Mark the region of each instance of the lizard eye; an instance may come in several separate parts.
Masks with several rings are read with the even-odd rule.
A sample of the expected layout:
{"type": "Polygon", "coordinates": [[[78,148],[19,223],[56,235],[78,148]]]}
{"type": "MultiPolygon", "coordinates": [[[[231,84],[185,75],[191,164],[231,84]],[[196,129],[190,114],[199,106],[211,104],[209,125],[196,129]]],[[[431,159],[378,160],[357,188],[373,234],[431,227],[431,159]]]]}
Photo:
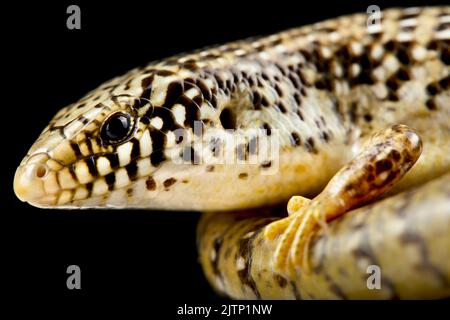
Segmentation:
{"type": "Polygon", "coordinates": [[[103,124],[100,134],[103,142],[109,144],[113,144],[121,142],[126,139],[129,135],[131,131],[132,125],[132,121],[130,115],[122,112],[118,112],[113,114],[108,118],[106,120],[103,124]]]}

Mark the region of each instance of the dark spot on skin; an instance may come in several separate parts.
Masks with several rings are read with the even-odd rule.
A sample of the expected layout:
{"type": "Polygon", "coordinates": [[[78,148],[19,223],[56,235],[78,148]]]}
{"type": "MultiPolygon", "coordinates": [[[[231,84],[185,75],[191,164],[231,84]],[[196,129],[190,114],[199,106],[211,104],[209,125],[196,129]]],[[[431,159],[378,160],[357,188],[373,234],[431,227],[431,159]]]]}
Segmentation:
{"type": "Polygon", "coordinates": [[[190,60],[186,61],[181,65],[181,67],[191,71],[194,71],[198,69],[198,67],[196,61],[190,60]]]}
{"type": "Polygon", "coordinates": [[[371,122],[373,120],[372,115],[368,114],[365,114],[363,117],[366,122],[371,122]]]}
{"type": "Polygon", "coordinates": [[[195,104],[200,108],[200,107],[202,104],[204,100],[202,96],[203,95],[198,95],[196,96],[192,99],[195,104]]]}
{"type": "MultiPolygon", "coordinates": [[[[154,75],[153,74],[141,80],[141,86],[143,90],[146,90],[150,88],[152,84],[154,79],[154,75]]],[[[150,97],[149,95],[148,98],[150,97]]]]}
{"type": "Polygon", "coordinates": [[[253,106],[255,110],[257,110],[261,109],[261,102],[262,98],[260,93],[258,91],[254,91],[253,94],[253,106]]]}
{"type": "Polygon", "coordinates": [[[244,180],[248,178],[248,174],[246,173],[240,173],[238,177],[239,179],[243,179],[244,180]]]}
{"type": "Polygon", "coordinates": [[[317,153],[317,149],[315,147],[315,143],[313,138],[311,137],[310,137],[306,140],[305,144],[305,148],[306,148],[308,152],[311,152],[315,154],[317,153]]]}
{"type": "Polygon", "coordinates": [[[438,50],[439,46],[439,41],[437,40],[433,40],[428,43],[427,48],[428,50],[432,50],[434,51],[438,50]]]}
{"type": "Polygon", "coordinates": [[[410,76],[407,70],[403,68],[400,68],[397,72],[396,76],[399,80],[406,81],[410,80],[410,76]]]}
{"type": "MultiPolygon", "coordinates": [[[[270,104],[269,100],[263,95],[261,99],[261,105],[265,107],[268,107],[270,104]]],[[[280,109],[282,112],[281,108],[280,109]]]]}
{"type": "Polygon", "coordinates": [[[275,89],[277,93],[277,94],[279,97],[283,97],[283,92],[281,88],[278,84],[275,85],[275,89]]]}
{"type": "Polygon", "coordinates": [[[128,175],[131,181],[135,180],[137,177],[137,164],[134,160],[134,162],[132,162],[125,167],[128,175]]]}
{"type": "Polygon", "coordinates": [[[404,65],[409,65],[410,61],[410,59],[407,48],[403,47],[400,47],[396,53],[396,56],[400,63],[401,63],[404,65]]]}
{"type": "Polygon", "coordinates": [[[446,65],[450,65],[450,51],[448,47],[447,47],[445,51],[444,49],[441,53],[440,58],[441,56],[441,61],[446,65]]]}
{"type": "Polygon", "coordinates": [[[294,98],[297,105],[298,106],[300,106],[302,101],[301,100],[301,95],[297,92],[295,93],[294,94],[294,98]]]}
{"type": "Polygon", "coordinates": [[[183,130],[176,130],[174,131],[175,137],[175,142],[176,144],[180,144],[184,139],[184,135],[185,131],[183,130]]]}
{"type": "Polygon", "coordinates": [[[395,49],[396,45],[396,44],[393,40],[389,40],[387,43],[386,41],[385,48],[387,51],[393,51],[395,49]]]}
{"type": "Polygon", "coordinates": [[[84,125],[85,125],[89,123],[89,119],[85,118],[87,117],[81,116],[78,118],[78,122],[79,121],[84,125]]]}
{"type": "Polygon", "coordinates": [[[87,198],[91,197],[93,188],[93,184],[92,182],[90,183],[85,184],[85,187],[88,192],[87,196],[85,197],[87,198]]]}
{"type": "Polygon", "coordinates": [[[272,163],[271,161],[264,161],[261,163],[261,167],[263,168],[267,168],[271,167],[272,163]]]}
{"type": "Polygon", "coordinates": [[[64,131],[65,126],[53,126],[49,128],[50,133],[51,132],[55,131],[59,131],[58,132],[63,139],[67,139],[66,135],[64,131]]]}
{"type": "Polygon", "coordinates": [[[206,167],[206,171],[209,172],[210,172],[214,171],[215,167],[213,165],[209,165],[206,167]]]}
{"type": "Polygon", "coordinates": [[[351,193],[349,192],[354,192],[355,188],[354,184],[352,183],[348,183],[347,186],[346,184],[344,189],[345,191],[351,193]]]}
{"type": "Polygon", "coordinates": [[[76,157],[79,157],[81,154],[81,152],[78,144],[74,142],[71,142],[70,147],[71,145],[72,150],[73,150],[76,157]]]}
{"type": "Polygon", "coordinates": [[[395,161],[398,162],[401,158],[401,154],[396,150],[392,150],[390,153],[390,157],[395,161]]]}
{"type": "Polygon", "coordinates": [[[150,121],[150,119],[148,117],[144,116],[139,119],[139,120],[142,124],[147,125],[149,125],[150,121]]]}
{"type": "Polygon", "coordinates": [[[364,84],[371,85],[375,83],[375,82],[372,77],[372,74],[370,70],[362,70],[356,79],[350,83],[351,85],[354,84],[354,85],[359,84],[364,84]]]}
{"type": "Polygon", "coordinates": [[[446,22],[448,23],[442,23],[438,25],[435,29],[437,31],[443,31],[449,29],[450,29],[450,23],[446,22]]]}
{"type": "Polygon", "coordinates": [[[150,134],[152,142],[152,148],[153,152],[151,153],[150,158],[152,165],[152,166],[156,167],[166,160],[166,158],[164,154],[164,148],[166,141],[166,135],[162,132],[159,130],[150,130],[150,134]]]}
{"type": "Polygon", "coordinates": [[[433,110],[437,110],[437,108],[436,104],[433,99],[428,99],[426,102],[426,107],[430,110],[435,111],[433,110]]]}
{"type": "Polygon", "coordinates": [[[388,95],[387,99],[390,101],[397,102],[395,101],[399,101],[399,99],[397,95],[395,94],[397,93],[392,92],[391,91],[388,95]]]}
{"type": "Polygon", "coordinates": [[[389,77],[386,82],[386,86],[392,91],[396,91],[399,87],[399,83],[398,83],[396,78],[394,74],[393,76],[389,77]]]}
{"type": "Polygon", "coordinates": [[[297,146],[301,145],[301,139],[297,132],[292,132],[291,135],[291,141],[292,145],[297,146]]]}
{"type": "Polygon", "coordinates": [[[163,107],[170,108],[179,98],[183,93],[183,85],[182,83],[178,81],[174,81],[168,85],[165,100],[163,107]]]}
{"type": "Polygon", "coordinates": [[[156,188],[156,183],[154,179],[152,178],[154,177],[149,177],[146,181],[146,186],[147,190],[152,191],[154,191],[156,188]]]}
{"type": "Polygon", "coordinates": [[[276,274],[274,275],[274,279],[279,286],[281,288],[282,288],[286,287],[287,283],[287,279],[280,275],[276,274]]]}
{"type": "Polygon", "coordinates": [[[132,143],[132,148],[131,152],[130,157],[131,160],[135,160],[135,159],[139,158],[140,154],[140,147],[139,140],[138,140],[135,138],[134,138],[129,141],[132,143]]]}
{"type": "Polygon", "coordinates": [[[427,86],[426,88],[428,95],[433,96],[439,93],[439,88],[437,84],[436,83],[432,83],[428,85],[427,86]]]}
{"type": "Polygon", "coordinates": [[[84,142],[88,151],[89,154],[93,154],[94,153],[93,151],[92,142],[93,140],[89,138],[88,137],[85,141],[84,139],[84,142]]]}
{"type": "Polygon", "coordinates": [[[105,183],[106,182],[110,191],[114,189],[115,177],[115,173],[113,172],[110,173],[104,176],[105,179],[105,183]]]}
{"type": "Polygon", "coordinates": [[[382,160],[377,161],[375,165],[376,171],[376,175],[378,175],[383,172],[391,169],[392,167],[392,163],[390,160],[386,159],[382,159],[382,160]]]}
{"type": "Polygon", "coordinates": [[[211,105],[213,108],[217,108],[217,99],[216,95],[213,95],[210,100],[211,105]]]}
{"type": "Polygon", "coordinates": [[[220,118],[221,125],[222,125],[224,129],[236,129],[236,116],[233,111],[229,108],[226,108],[221,111],[220,118]]]}
{"type": "MultiPolygon", "coordinates": [[[[364,167],[364,169],[365,171],[370,173],[374,173],[375,169],[373,165],[369,163],[367,163],[364,167]]],[[[373,161],[373,155],[370,159],[370,161],[373,161]]]]}
{"type": "Polygon", "coordinates": [[[170,76],[174,74],[174,72],[169,70],[163,70],[159,69],[161,70],[156,70],[153,72],[157,75],[162,76],[160,77],[165,77],[170,76]]]}
{"type": "Polygon", "coordinates": [[[264,123],[262,127],[262,129],[266,130],[267,136],[270,136],[271,134],[271,127],[268,125],[270,124],[264,123]]]}
{"type": "Polygon", "coordinates": [[[106,154],[105,156],[109,162],[112,169],[117,169],[119,167],[119,163],[118,154],[116,153],[108,153],[110,154],[106,154]]]}
{"type": "Polygon", "coordinates": [[[439,86],[440,84],[441,89],[446,90],[446,89],[450,89],[450,76],[444,78],[439,81],[439,86]]]}
{"type": "Polygon", "coordinates": [[[174,178],[168,178],[170,179],[166,179],[163,183],[163,184],[167,191],[169,188],[169,187],[176,183],[177,180],[174,178]]]}
{"type": "Polygon", "coordinates": [[[268,74],[264,72],[261,74],[262,78],[266,81],[269,81],[270,79],[268,75],[266,75],[268,74]]]}
{"type": "Polygon", "coordinates": [[[88,168],[90,174],[94,177],[96,177],[98,174],[96,163],[96,162],[93,156],[92,156],[85,158],[85,162],[88,168]]]}
{"type": "Polygon", "coordinates": [[[324,78],[317,80],[315,83],[315,87],[319,90],[323,90],[332,91],[332,83],[330,79],[328,78],[324,78]]]}
{"type": "Polygon", "coordinates": [[[321,134],[321,137],[323,141],[328,142],[329,140],[329,136],[327,132],[325,131],[324,130],[321,134]]]}
{"type": "Polygon", "coordinates": [[[287,109],[285,105],[281,102],[279,104],[275,106],[277,108],[281,111],[279,112],[286,113],[287,111],[287,109]]]}

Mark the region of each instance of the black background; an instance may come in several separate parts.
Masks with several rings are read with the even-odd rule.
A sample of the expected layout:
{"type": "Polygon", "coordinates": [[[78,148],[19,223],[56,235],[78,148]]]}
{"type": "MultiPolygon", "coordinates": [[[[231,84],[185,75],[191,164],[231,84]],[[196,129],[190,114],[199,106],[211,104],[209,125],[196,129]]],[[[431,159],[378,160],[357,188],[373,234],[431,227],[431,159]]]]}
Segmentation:
{"type": "Polygon", "coordinates": [[[13,299],[42,299],[52,306],[55,298],[67,301],[96,300],[111,297],[122,299],[138,297],[147,300],[149,312],[160,311],[172,318],[176,306],[185,303],[219,303],[221,299],[210,288],[202,274],[195,247],[195,229],[200,213],[155,212],[126,210],[116,211],[75,211],[41,210],[20,202],[13,194],[12,183],[15,169],[37,136],[58,109],[74,101],[103,82],[132,68],[150,61],[204,46],[262,34],[268,34],[347,13],[364,12],[371,3],[384,8],[395,6],[430,5],[433,1],[279,1],[185,1],[150,1],[125,1],[118,3],[78,1],[60,1],[53,3],[18,3],[2,8],[2,78],[6,81],[2,86],[2,144],[1,215],[3,266],[7,269],[2,275],[3,290],[13,299]],[[72,264],[80,265],[82,274],[82,289],[71,291],[66,288],[66,267],[72,264]],[[67,30],[66,25],[66,9],[71,3],[81,6],[81,30],[67,30]]]}

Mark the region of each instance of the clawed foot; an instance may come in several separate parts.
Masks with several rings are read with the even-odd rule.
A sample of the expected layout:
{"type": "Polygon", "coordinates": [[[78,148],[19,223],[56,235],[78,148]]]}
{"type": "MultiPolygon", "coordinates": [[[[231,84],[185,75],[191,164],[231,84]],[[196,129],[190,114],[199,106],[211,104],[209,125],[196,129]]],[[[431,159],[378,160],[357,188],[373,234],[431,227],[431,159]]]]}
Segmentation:
{"type": "Polygon", "coordinates": [[[289,216],[274,222],[267,226],[265,232],[266,239],[273,240],[281,235],[281,238],[274,255],[274,268],[281,273],[288,273],[292,270],[293,266],[301,266],[302,268],[309,269],[307,258],[307,253],[308,245],[314,230],[319,226],[326,227],[326,223],[317,205],[313,203],[307,198],[297,196],[290,199],[288,206],[288,210],[289,216]]]}
{"type": "Polygon", "coordinates": [[[265,229],[265,236],[267,240],[273,240],[280,235],[285,232],[285,231],[294,218],[296,213],[298,213],[300,208],[309,203],[311,200],[307,198],[299,196],[293,196],[289,201],[287,207],[288,217],[278,220],[268,225],[265,229]]]}

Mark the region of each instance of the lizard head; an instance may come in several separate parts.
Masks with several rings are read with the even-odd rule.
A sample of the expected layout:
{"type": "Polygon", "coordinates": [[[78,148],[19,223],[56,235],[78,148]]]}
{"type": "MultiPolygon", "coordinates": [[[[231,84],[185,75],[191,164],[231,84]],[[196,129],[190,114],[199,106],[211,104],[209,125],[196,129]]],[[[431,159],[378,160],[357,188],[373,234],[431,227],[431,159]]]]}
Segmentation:
{"type": "Polygon", "coordinates": [[[19,199],[39,207],[83,208],[98,207],[147,207],[164,208],[170,194],[166,192],[166,197],[157,195],[162,191],[167,191],[176,182],[182,183],[170,175],[177,171],[187,173],[193,165],[186,165],[180,168],[169,163],[172,154],[179,156],[180,150],[189,140],[190,130],[183,130],[179,137],[175,129],[183,129],[185,115],[177,112],[177,106],[170,109],[164,106],[164,101],[174,98],[168,95],[181,94],[176,92],[170,92],[170,81],[152,74],[140,74],[136,77],[133,75],[106,83],[77,102],[62,109],[56,114],[35,142],[17,169],[14,180],[14,190],[19,199]],[[133,80],[137,85],[129,85],[133,80]]]}
{"type": "MultiPolygon", "coordinates": [[[[137,208],[199,210],[230,210],[238,197],[246,207],[251,189],[247,184],[267,181],[258,173],[276,168],[267,159],[250,167],[246,165],[248,158],[256,156],[254,146],[251,141],[263,141],[261,136],[247,136],[238,145],[222,143],[221,135],[234,139],[239,134],[225,132],[236,123],[255,122],[253,115],[236,119],[232,110],[213,104],[211,90],[206,82],[198,85],[190,73],[147,70],[136,70],[104,84],[77,102],[62,109],[56,114],[33,145],[17,169],[14,180],[14,190],[19,199],[37,207],[80,208],[130,207],[137,208]],[[243,160],[245,165],[236,163],[224,164],[224,157],[243,160]],[[212,173],[217,175],[213,178],[204,178],[212,173]],[[229,188],[230,184],[235,184],[236,188],[229,188]]],[[[264,189],[259,192],[261,203],[269,196],[278,197],[273,191],[264,189]]],[[[269,138],[276,141],[274,132],[269,138]]]]}
{"type": "Polygon", "coordinates": [[[77,207],[99,205],[98,198],[113,190],[117,183],[121,183],[124,188],[132,181],[120,181],[115,173],[120,169],[127,171],[129,175],[136,175],[137,167],[135,161],[142,151],[139,142],[143,135],[143,131],[139,124],[141,119],[129,103],[122,102],[118,97],[112,96],[99,103],[81,100],[80,102],[61,109],[54,117],[32,146],[16,171],[14,182],[14,189],[17,196],[22,200],[39,207],[68,206],[77,207]]]}

